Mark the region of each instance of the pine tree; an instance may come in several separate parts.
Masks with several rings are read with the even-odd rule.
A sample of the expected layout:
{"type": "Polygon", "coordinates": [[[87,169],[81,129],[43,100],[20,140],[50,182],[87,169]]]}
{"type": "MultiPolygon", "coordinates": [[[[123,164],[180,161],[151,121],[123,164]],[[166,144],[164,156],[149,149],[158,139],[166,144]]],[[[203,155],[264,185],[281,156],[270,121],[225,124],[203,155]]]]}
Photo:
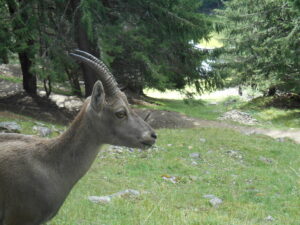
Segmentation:
{"type": "Polygon", "coordinates": [[[263,90],[270,90],[270,94],[276,90],[295,92],[300,94],[300,68],[299,64],[300,46],[300,19],[299,14],[289,0],[247,0],[243,1],[233,0],[226,3],[226,8],[223,10],[217,10],[220,22],[218,25],[224,31],[226,36],[224,49],[221,52],[218,62],[215,66],[216,72],[219,76],[228,77],[231,84],[249,84],[257,86],[263,90]]]}
{"type": "Polygon", "coordinates": [[[170,89],[178,89],[182,88],[187,84],[192,84],[200,79],[199,68],[202,60],[206,57],[204,53],[195,49],[193,43],[196,43],[203,38],[207,38],[210,30],[210,24],[206,17],[199,13],[200,2],[197,0],[179,0],[175,1],[171,0],[157,0],[153,1],[145,0],[133,0],[129,1],[103,1],[103,14],[93,17],[98,19],[99,24],[98,28],[103,59],[110,64],[119,82],[135,93],[141,94],[144,87],[153,87],[161,90],[170,89]]]}

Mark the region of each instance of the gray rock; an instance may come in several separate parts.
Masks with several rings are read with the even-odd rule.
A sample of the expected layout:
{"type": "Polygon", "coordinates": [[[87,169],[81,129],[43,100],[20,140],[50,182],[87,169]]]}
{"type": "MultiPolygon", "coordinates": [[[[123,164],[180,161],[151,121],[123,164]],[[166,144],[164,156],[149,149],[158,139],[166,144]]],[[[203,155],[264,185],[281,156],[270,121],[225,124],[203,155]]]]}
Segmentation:
{"type": "Polygon", "coordinates": [[[132,196],[139,196],[140,194],[140,192],[136,190],[131,189],[128,189],[115,193],[109,196],[113,197],[117,197],[132,196]]]}
{"type": "Polygon", "coordinates": [[[200,142],[205,143],[206,141],[206,139],[204,138],[200,138],[199,140],[200,142]]]}
{"type": "Polygon", "coordinates": [[[209,203],[214,207],[218,207],[221,203],[222,204],[223,201],[221,199],[217,197],[210,199],[209,203]]]}
{"type": "Polygon", "coordinates": [[[193,160],[192,160],[191,165],[195,166],[199,164],[195,161],[193,160]]]}
{"type": "Polygon", "coordinates": [[[231,157],[235,159],[243,159],[243,157],[239,151],[235,150],[230,150],[226,151],[226,153],[227,154],[231,157]]]}
{"type": "Polygon", "coordinates": [[[96,203],[100,203],[105,204],[111,202],[111,200],[112,200],[110,196],[89,196],[88,198],[91,202],[96,203]]]}
{"type": "Polygon", "coordinates": [[[191,181],[195,181],[199,180],[199,177],[191,175],[190,174],[189,178],[191,181]]]}
{"type": "Polygon", "coordinates": [[[219,198],[212,194],[207,194],[202,196],[205,197],[203,198],[210,199],[209,202],[211,206],[216,207],[217,207],[223,202],[222,199],[219,198]]]}
{"type": "Polygon", "coordinates": [[[216,196],[212,194],[207,194],[202,196],[204,197],[202,198],[211,199],[216,198],[216,196]]]}
{"type": "Polygon", "coordinates": [[[255,119],[249,114],[248,113],[236,110],[232,110],[225,113],[220,117],[217,119],[222,120],[230,120],[243,124],[250,125],[254,125],[258,124],[258,121],[255,119]]]}
{"type": "Polygon", "coordinates": [[[0,131],[2,131],[6,133],[20,133],[21,129],[21,126],[15,122],[0,122],[0,131]]]}
{"type": "Polygon", "coordinates": [[[136,190],[130,189],[126,189],[126,190],[115,193],[110,195],[104,196],[89,196],[88,198],[91,202],[96,203],[100,203],[105,204],[111,202],[114,198],[119,197],[136,197],[140,195],[140,192],[136,190]]]}
{"type": "Polygon", "coordinates": [[[267,164],[272,164],[273,162],[273,160],[262,156],[261,157],[260,155],[259,160],[267,164]]]}
{"type": "Polygon", "coordinates": [[[189,154],[190,157],[195,159],[199,159],[200,157],[200,153],[196,152],[189,154]]]}
{"type": "Polygon", "coordinates": [[[33,129],[33,131],[38,132],[39,136],[44,137],[49,135],[53,132],[52,131],[50,128],[41,126],[35,126],[31,129],[33,129]]]}
{"type": "Polygon", "coordinates": [[[278,142],[285,142],[285,138],[284,137],[281,137],[276,139],[278,142]]]}
{"type": "Polygon", "coordinates": [[[40,122],[36,121],[35,121],[34,124],[40,126],[44,127],[46,125],[40,122]]]}
{"type": "Polygon", "coordinates": [[[271,222],[275,220],[272,216],[271,217],[270,215],[265,218],[266,221],[271,222]]]}
{"type": "Polygon", "coordinates": [[[177,177],[173,176],[164,176],[166,175],[162,176],[162,177],[164,180],[169,181],[174,184],[178,183],[178,181],[177,177]]]}

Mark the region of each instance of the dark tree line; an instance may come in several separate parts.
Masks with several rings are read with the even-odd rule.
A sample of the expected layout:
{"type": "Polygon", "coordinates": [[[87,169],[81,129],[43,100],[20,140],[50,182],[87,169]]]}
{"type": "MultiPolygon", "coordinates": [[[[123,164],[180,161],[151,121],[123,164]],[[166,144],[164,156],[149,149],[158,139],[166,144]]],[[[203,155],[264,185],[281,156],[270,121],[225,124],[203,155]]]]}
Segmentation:
{"type": "MultiPolygon", "coordinates": [[[[207,38],[211,28],[211,24],[205,15],[198,13],[202,3],[198,0],[109,0],[48,0],[44,1],[32,0],[3,0],[0,4],[0,58],[3,63],[8,63],[11,54],[17,54],[22,68],[24,89],[31,94],[36,94],[37,88],[37,78],[43,82],[47,90],[51,92],[51,83],[68,80],[75,94],[81,95],[79,77],[83,78],[85,85],[85,95],[89,96],[96,78],[93,72],[86,65],[81,65],[81,71],[77,68],[76,64],[69,58],[68,54],[72,49],[77,48],[87,51],[102,59],[111,68],[119,83],[135,93],[142,94],[143,88],[152,87],[162,90],[183,88],[187,84],[199,84],[199,66],[206,57],[204,53],[194,48],[193,44],[204,38],[207,38]]],[[[202,80],[201,84],[207,82],[208,77],[202,80]]]]}

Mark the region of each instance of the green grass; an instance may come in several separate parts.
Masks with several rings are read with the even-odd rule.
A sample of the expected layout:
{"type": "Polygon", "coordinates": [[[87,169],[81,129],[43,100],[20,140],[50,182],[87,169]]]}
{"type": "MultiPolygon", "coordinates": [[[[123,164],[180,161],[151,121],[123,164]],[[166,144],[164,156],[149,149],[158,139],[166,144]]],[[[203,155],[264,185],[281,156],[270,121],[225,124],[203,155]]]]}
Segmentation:
{"type": "Polygon", "coordinates": [[[51,137],[50,138],[55,136],[59,134],[58,133],[57,131],[61,131],[65,129],[63,126],[55,124],[55,125],[50,123],[37,121],[29,117],[12,113],[8,112],[0,112],[0,122],[8,122],[6,121],[14,122],[18,123],[21,127],[21,133],[32,135],[37,135],[37,132],[33,130],[33,127],[36,126],[40,126],[47,127],[53,130],[52,134],[47,137],[51,137]]]}
{"type": "MultiPolygon", "coordinates": [[[[236,225],[295,224],[299,224],[300,180],[300,158],[299,145],[289,142],[278,142],[268,137],[255,135],[247,136],[231,130],[212,128],[170,130],[166,129],[158,130],[158,150],[149,150],[145,152],[136,151],[131,153],[125,151],[119,154],[113,154],[107,150],[108,146],[104,147],[86,176],[84,176],[74,188],[56,217],[46,225],[120,225],[182,225],[186,224],[213,225],[236,225]],[[100,196],[109,195],[125,189],[133,189],[143,192],[140,196],[113,199],[109,204],[97,204],[89,201],[87,197],[93,195],[100,196]],[[223,203],[217,208],[211,206],[208,199],[203,198],[204,194],[212,194],[222,199],[223,203]],[[190,154],[195,152],[200,153],[201,158],[196,161],[198,165],[192,165],[190,154]],[[163,176],[176,176],[178,183],[174,184],[161,178],[163,176]],[[241,157],[230,156],[227,152],[234,149],[241,157]],[[273,163],[268,163],[260,160],[261,156],[270,159],[273,163]],[[275,219],[272,223],[268,222],[264,219],[270,215],[275,219]]],[[[35,125],[33,119],[13,114],[12,116],[0,116],[0,121],[18,121],[23,128],[22,132],[31,134],[31,127],[35,125]]]]}
{"type": "Polygon", "coordinates": [[[267,225],[265,218],[270,215],[275,218],[274,224],[299,224],[300,180],[299,174],[300,157],[298,145],[288,142],[280,143],[268,138],[260,136],[245,136],[230,130],[208,129],[173,130],[159,130],[158,146],[164,150],[142,153],[137,152],[112,155],[104,151],[96,160],[89,172],[75,187],[57,216],[48,225],[73,225],[110,224],[134,225],[149,224],[153,225],[214,224],[218,225],[239,224],[267,225]],[[96,204],[89,201],[87,197],[93,195],[103,196],[117,192],[126,189],[134,189],[146,192],[135,198],[125,198],[115,199],[109,204],[96,204]],[[214,194],[224,201],[218,208],[211,207],[208,200],[202,197],[206,194],[214,194]],[[192,166],[189,154],[198,151],[201,155],[198,165],[192,166]],[[225,152],[232,149],[238,150],[243,159],[236,159],[230,156],[225,152]],[[176,176],[180,182],[174,184],[162,179],[162,175],[176,176]],[[271,164],[265,163],[258,159],[262,156],[274,160],[271,164]],[[199,142],[199,138],[206,138],[206,143],[199,142]]]}
{"type": "MultiPolygon", "coordinates": [[[[300,109],[293,109],[270,106],[265,106],[272,103],[271,102],[273,101],[273,97],[261,97],[256,99],[252,101],[240,105],[241,110],[245,110],[249,112],[257,119],[263,123],[268,127],[273,127],[285,129],[290,128],[300,128],[300,109]]],[[[280,104],[282,103],[277,103],[280,104]]]]}
{"type": "Polygon", "coordinates": [[[0,73],[0,79],[8,81],[15,83],[21,83],[22,82],[22,78],[9,76],[1,75],[0,73]]]}

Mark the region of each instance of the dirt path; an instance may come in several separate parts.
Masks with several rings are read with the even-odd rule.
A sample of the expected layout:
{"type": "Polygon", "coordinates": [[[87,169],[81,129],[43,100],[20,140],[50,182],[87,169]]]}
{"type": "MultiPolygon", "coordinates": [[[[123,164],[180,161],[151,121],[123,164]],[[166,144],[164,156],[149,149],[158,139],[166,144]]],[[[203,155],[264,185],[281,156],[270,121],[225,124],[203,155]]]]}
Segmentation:
{"type": "Polygon", "coordinates": [[[247,135],[261,134],[277,139],[282,139],[287,138],[292,140],[300,144],[300,129],[282,130],[276,129],[256,128],[258,127],[237,125],[228,122],[222,121],[217,121],[205,120],[197,118],[192,118],[176,112],[155,110],[144,109],[140,109],[136,111],[142,116],[147,115],[150,111],[151,115],[148,122],[155,128],[190,128],[203,127],[220,128],[233,129],[238,131],[247,135]]]}

